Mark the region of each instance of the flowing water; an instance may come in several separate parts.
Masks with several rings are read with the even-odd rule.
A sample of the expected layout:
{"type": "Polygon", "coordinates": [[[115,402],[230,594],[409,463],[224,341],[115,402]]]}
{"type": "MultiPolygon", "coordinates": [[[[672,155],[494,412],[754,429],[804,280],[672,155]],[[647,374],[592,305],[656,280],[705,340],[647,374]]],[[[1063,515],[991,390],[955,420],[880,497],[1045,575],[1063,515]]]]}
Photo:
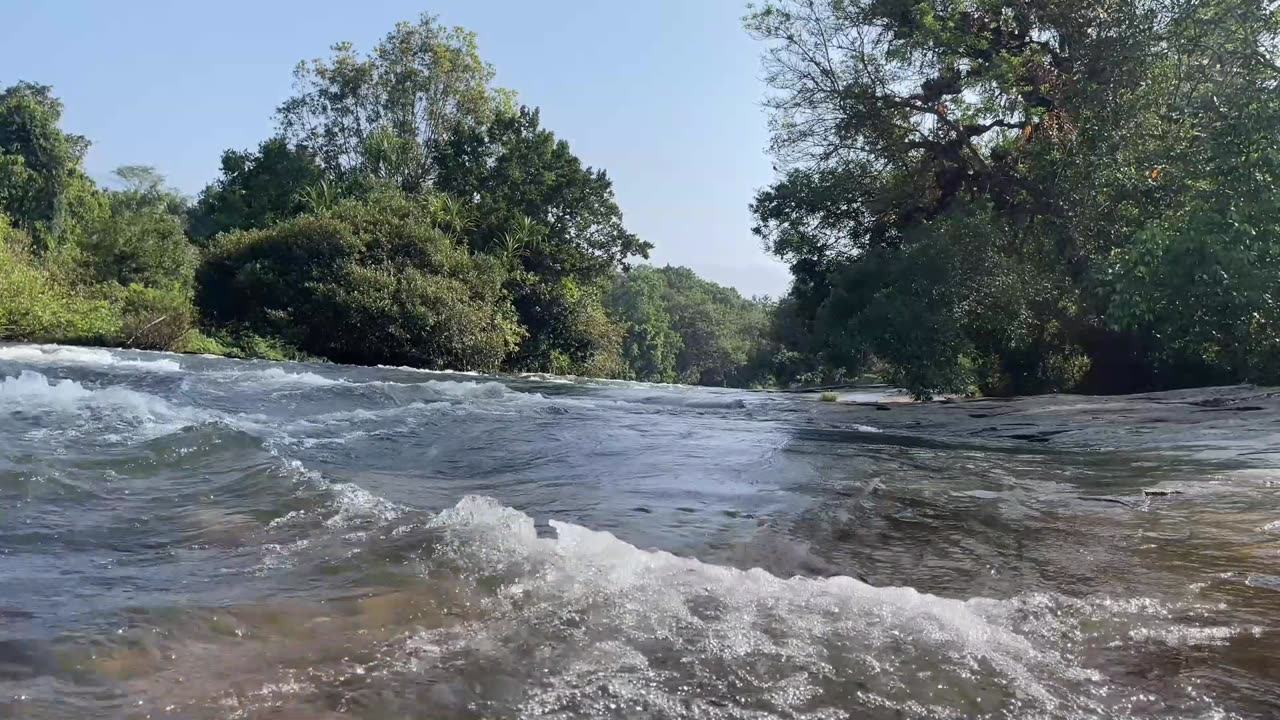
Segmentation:
{"type": "Polygon", "coordinates": [[[495,378],[400,369],[256,362],[51,346],[0,346],[0,718],[1223,718],[1280,716],[1280,471],[1280,400],[1259,389],[1237,388],[1106,399],[1071,397],[948,403],[819,403],[812,397],[537,376],[495,378]]]}

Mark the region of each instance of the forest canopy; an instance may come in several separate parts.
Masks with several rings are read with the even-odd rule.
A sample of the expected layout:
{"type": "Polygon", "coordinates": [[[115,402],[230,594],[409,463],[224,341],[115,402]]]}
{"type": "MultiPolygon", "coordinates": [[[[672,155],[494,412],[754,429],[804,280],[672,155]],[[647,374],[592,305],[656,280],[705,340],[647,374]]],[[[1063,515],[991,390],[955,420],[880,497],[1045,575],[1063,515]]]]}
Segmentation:
{"type": "Polygon", "coordinates": [[[1277,64],[1278,15],[1274,4],[1249,0],[782,0],[752,8],[745,25],[764,45],[772,145],[781,176],[755,199],[756,230],[769,250],[791,265],[795,285],[779,307],[789,315],[789,346],[826,371],[852,373],[879,363],[889,377],[922,395],[946,392],[1023,393],[1065,390],[1128,391],[1216,383],[1280,383],[1280,210],[1276,193],[1280,172],[1280,68],[1277,64]]]}

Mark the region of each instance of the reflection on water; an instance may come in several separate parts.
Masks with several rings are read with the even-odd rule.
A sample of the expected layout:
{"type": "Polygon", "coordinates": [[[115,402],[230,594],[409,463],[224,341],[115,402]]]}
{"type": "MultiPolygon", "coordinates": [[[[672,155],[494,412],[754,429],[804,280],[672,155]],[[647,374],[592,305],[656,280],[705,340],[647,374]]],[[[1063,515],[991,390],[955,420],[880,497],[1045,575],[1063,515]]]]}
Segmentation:
{"type": "Polygon", "coordinates": [[[422,718],[1269,717],[1280,713],[1280,500],[1279,404],[1264,392],[1244,388],[1109,399],[1053,398],[926,405],[818,403],[806,397],[534,376],[496,379],[395,369],[257,363],[72,348],[0,346],[0,717],[43,718],[422,718]]]}

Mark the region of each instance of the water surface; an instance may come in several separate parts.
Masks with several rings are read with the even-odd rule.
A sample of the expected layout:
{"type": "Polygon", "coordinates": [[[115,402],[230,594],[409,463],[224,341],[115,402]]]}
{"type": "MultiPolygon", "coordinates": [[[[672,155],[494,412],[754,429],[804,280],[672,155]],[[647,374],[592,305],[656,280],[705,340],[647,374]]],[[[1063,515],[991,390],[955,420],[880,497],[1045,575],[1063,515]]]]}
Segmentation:
{"type": "Polygon", "coordinates": [[[1074,397],[927,404],[832,404],[801,396],[539,376],[496,378],[405,369],[257,362],[67,347],[0,345],[0,718],[1219,718],[1280,716],[1280,401],[1262,389],[1234,388],[1102,399],[1074,397]]]}

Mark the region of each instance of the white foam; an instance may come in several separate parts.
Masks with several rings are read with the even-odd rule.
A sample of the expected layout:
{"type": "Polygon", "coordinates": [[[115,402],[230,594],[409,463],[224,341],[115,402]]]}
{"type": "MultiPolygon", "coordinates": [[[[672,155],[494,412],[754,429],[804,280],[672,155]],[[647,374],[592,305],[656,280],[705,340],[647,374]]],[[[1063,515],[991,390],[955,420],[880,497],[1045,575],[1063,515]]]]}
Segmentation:
{"type": "Polygon", "coordinates": [[[533,394],[521,393],[511,390],[501,383],[493,381],[482,382],[476,381],[426,381],[418,386],[428,388],[442,396],[469,399],[511,399],[541,397],[533,394]]]}
{"type": "Polygon", "coordinates": [[[527,373],[520,373],[518,377],[522,379],[527,380],[545,383],[562,384],[576,384],[574,376],[566,376],[544,373],[527,373]]]}
{"type": "Polygon", "coordinates": [[[251,386],[259,388],[294,387],[298,386],[321,387],[349,384],[347,380],[331,378],[307,371],[293,373],[277,367],[258,370],[227,370],[208,373],[202,376],[225,379],[243,386],[251,386]]]}
{"type": "Polygon", "coordinates": [[[485,374],[475,371],[443,370],[434,370],[405,366],[377,365],[376,367],[380,369],[419,373],[425,374],[440,375],[482,376],[485,374]]]}
{"type": "MultiPolygon", "coordinates": [[[[12,413],[58,412],[75,416],[75,422],[68,427],[72,434],[79,434],[89,426],[103,427],[104,423],[114,429],[125,423],[145,436],[155,436],[172,432],[189,425],[219,418],[216,413],[173,405],[160,397],[118,386],[90,388],[70,379],[53,380],[35,371],[24,370],[18,377],[6,377],[0,381],[0,411],[12,413]]],[[[119,439],[120,435],[109,433],[103,437],[110,440],[119,439]]]]}
{"type": "Polygon", "coordinates": [[[850,577],[784,579],[759,570],[741,570],[637,548],[610,534],[552,520],[553,537],[539,537],[532,518],[489,498],[470,496],[429,521],[429,532],[441,533],[428,573],[451,568],[452,577],[473,578],[475,595],[466,605],[484,609],[479,618],[456,627],[421,632],[407,644],[406,655],[444,667],[493,662],[537,663],[537,680],[513,715],[528,717],[618,717],[628,715],[678,718],[845,717],[854,707],[876,708],[890,715],[941,717],[1104,717],[1131,700],[1085,662],[1123,637],[1138,645],[1152,639],[1181,644],[1219,643],[1242,628],[1197,628],[1177,624],[1173,608],[1152,600],[1073,599],[1038,593],[1006,600],[941,598],[906,587],[875,587],[850,577]],[[510,657],[527,647],[529,657],[510,657]]]}
{"type": "MultiPolygon", "coordinates": [[[[560,669],[521,711],[532,716],[561,713],[590,715],[603,709],[590,704],[598,696],[583,692],[572,666],[580,660],[583,673],[610,667],[628,682],[613,688],[619,702],[670,710],[680,708],[681,692],[633,655],[636,647],[661,648],[681,660],[683,678],[714,677],[725,664],[742,669],[735,692],[709,700],[744,703],[739,710],[773,698],[818,697],[831,682],[851,688],[861,685],[890,705],[932,697],[945,709],[988,680],[973,680],[979,669],[1020,696],[1052,709],[1060,696],[1056,683],[1097,680],[1051,646],[1039,645],[987,617],[994,600],[948,600],[905,588],[878,588],[848,577],[783,579],[759,570],[745,571],[637,548],[609,534],[554,520],[555,538],[538,538],[532,518],[487,498],[473,496],[440,513],[430,524],[447,532],[440,551],[477,576],[507,578],[497,592],[502,605],[496,622],[469,625],[460,636],[426,633],[418,640],[465,655],[487,648],[507,649],[531,632],[572,632],[576,641],[570,656],[541,659],[560,669]],[[929,680],[917,679],[927,665],[929,680]]],[[[670,717],[700,717],[716,705],[688,706],[670,717]]]]}
{"type": "Polygon", "coordinates": [[[335,512],[324,521],[327,528],[346,528],[354,523],[369,521],[383,523],[396,519],[403,512],[403,508],[397,504],[373,494],[353,483],[331,483],[328,487],[332,499],[330,509],[335,512]]]}
{"type": "Polygon", "coordinates": [[[70,365],[88,367],[108,368],[117,366],[153,372],[177,372],[182,370],[181,364],[176,360],[165,358],[151,360],[122,357],[108,349],[55,345],[0,345],[0,359],[23,364],[49,366],[70,365]]]}

